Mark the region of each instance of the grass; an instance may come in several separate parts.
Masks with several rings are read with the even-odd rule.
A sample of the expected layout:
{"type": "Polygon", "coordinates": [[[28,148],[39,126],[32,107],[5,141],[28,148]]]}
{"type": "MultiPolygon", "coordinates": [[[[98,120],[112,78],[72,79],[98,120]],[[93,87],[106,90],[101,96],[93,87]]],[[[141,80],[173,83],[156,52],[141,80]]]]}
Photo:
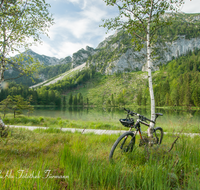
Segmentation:
{"type": "Polygon", "coordinates": [[[121,124],[117,124],[117,125],[112,122],[94,121],[79,121],[64,119],[59,118],[61,117],[56,118],[48,117],[29,117],[21,115],[16,118],[13,118],[13,116],[8,114],[3,120],[6,125],[14,125],[37,126],[45,127],[64,128],[69,128],[96,129],[101,129],[114,130],[118,129],[119,130],[123,128],[124,127],[119,125],[121,124]]]}
{"type": "Polygon", "coordinates": [[[134,101],[135,103],[136,101],[136,96],[137,90],[136,92],[137,87],[141,87],[142,88],[145,86],[147,79],[146,80],[147,74],[146,72],[130,72],[132,73],[128,73],[121,75],[117,76],[113,75],[108,76],[96,75],[94,78],[83,85],[79,85],[76,89],[71,90],[69,94],[68,92],[64,93],[66,96],[66,100],[68,101],[70,94],[75,95],[79,93],[81,93],[82,94],[84,98],[84,102],[86,102],[86,98],[90,99],[89,100],[89,104],[92,105],[98,105],[103,106],[107,105],[107,102],[109,98],[111,100],[112,93],[116,104],[117,106],[117,99],[120,93],[124,90],[126,103],[128,105],[132,105],[134,101]]]}
{"type": "MultiPolygon", "coordinates": [[[[102,117],[102,120],[96,120],[86,121],[78,120],[62,119],[59,117],[55,118],[51,117],[29,117],[22,115],[17,116],[17,118],[13,118],[13,114],[7,114],[5,118],[3,118],[4,123],[8,125],[12,125],[39,126],[43,127],[64,128],[70,128],[91,129],[95,129],[116,130],[127,130],[129,129],[121,125],[117,118],[116,121],[105,120],[102,117]]],[[[200,125],[199,118],[197,117],[193,118],[192,114],[182,113],[181,117],[171,115],[167,116],[159,117],[157,121],[157,125],[155,126],[159,126],[163,128],[164,132],[178,132],[182,131],[184,133],[199,133],[200,131],[200,125]]],[[[142,126],[142,131],[146,131],[147,127],[146,126],[142,126]]]]}
{"type": "Polygon", "coordinates": [[[124,159],[122,163],[111,164],[108,160],[108,155],[113,144],[119,135],[98,135],[62,132],[59,130],[39,130],[31,131],[20,129],[12,129],[8,137],[1,142],[0,158],[1,160],[0,166],[1,170],[0,177],[0,181],[1,189],[77,189],[75,190],[84,189],[139,189],[153,189],[158,190],[163,189],[200,189],[199,173],[200,157],[200,149],[198,145],[200,141],[199,137],[192,138],[183,136],[178,140],[171,152],[167,152],[176,137],[169,135],[165,135],[163,143],[160,147],[155,147],[149,148],[148,153],[144,147],[138,147],[138,137],[136,140],[136,146],[132,154],[124,159]]]}

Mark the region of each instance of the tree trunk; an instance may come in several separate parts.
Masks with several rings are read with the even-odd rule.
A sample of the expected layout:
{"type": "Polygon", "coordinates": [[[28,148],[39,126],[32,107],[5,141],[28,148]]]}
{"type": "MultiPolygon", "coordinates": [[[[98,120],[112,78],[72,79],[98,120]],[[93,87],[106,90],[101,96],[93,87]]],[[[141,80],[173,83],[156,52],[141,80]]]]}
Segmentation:
{"type": "MultiPolygon", "coordinates": [[[[151,103],[151,120],[155,121],[155,102],[153,89],[152,78],[151,69],[152,65],[151,60],[151,54],[150,37],[150,22],[148,22],[147,29],[147,58],[148,72],[149,88],[151,103]]],[[[148,136],[151,137],[153,136],[153,133],[154,123],[150,122],[150,127],[148,129],[148,136]]]]}
{"type": "Polygon", "coordinates": [[[0,65],[1,63],[0,68],[0,92],[2,88],[2,83],[4,82],[4,78],[5,64],[5,59],[6,45],[6,34],[4,24],[3,22],[2,32],[3,30],[3,48],[1,57],[1,61],[0,65]]]}
{"type": "Polygon", "coordinates": [[[5,66],[5,62],[4,55],[2,55],[1,66],[0,77],[0,81],[1,85],[3,81],[4,83],[4,76],[5,66]]]}
{"type": "Polygon", "coordinates": [[[0,65],[0,93],[3,87],[4,78],[5,64],[4,56],[2,54],[0,65]]]}

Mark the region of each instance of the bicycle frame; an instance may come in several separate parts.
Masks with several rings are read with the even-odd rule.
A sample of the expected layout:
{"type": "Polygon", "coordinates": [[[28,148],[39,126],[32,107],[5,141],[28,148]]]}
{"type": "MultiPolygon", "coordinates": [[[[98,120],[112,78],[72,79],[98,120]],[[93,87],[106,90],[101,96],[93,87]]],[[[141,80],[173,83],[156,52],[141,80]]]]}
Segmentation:
{"type": "MultiPolygon", "coordinates": [[[[149,127],[150,125],[149,124],[144,122],[145,121],[141,121],[140,119],[137,119],[137,121],[134,126],[131,126],[129,129],[129,131],[133,130],[131,129],[134,128],[137,130],[133,131],[134,135],[138,134],[136,133],[139,132],[140,138],[143,139],[142,134],[140,123],[149,127]]],[[[127,119],[130,119],[130,117],[128,113],[127,115],[127,119]]]]}

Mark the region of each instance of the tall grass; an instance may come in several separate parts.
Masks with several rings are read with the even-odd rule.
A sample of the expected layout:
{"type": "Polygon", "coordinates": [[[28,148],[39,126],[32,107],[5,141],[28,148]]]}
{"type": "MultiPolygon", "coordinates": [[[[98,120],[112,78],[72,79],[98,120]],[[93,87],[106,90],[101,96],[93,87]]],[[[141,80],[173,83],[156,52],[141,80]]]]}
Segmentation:
{"type": "Polygon", "coordinates": [[[138,147],[139,138],[136,139],[136,146],[131,154],[124,157],[123,162],[119,163],[109,163],[108,156],[112,145],[119,135],[99,135],[63,132],[55,129],[30,131],[19,129],[12,129],[6,141],[1,141],[0,160],[1,158],[0,166],[1,170],[0,177],[0,183],[1,189],[76,189],[74,190],[83,189],[139,189],[143,190],[148,189],[162,190],[175,189],[200,189],[200,176],[199,172],[200,162],[200,147],[199,149],[200,138],[196,137],[192,138],[183,136],[178,140],[171,152],[167,152],[175,138],[175,136],[165,135],[163,143],[160,147],[152,147],[150,148],[138,147]],[[23,177],[20,178],[20,170],[24,170],[23,177]],[[50,171],[49,177],[47,171],[50,171]]]}
{"type": "Polygon", "coordinates": [[[156,148],[151,149],[148,154],[145,149],[140,148],[136,148],[133,154],[122,162],[113,165],[108,163],[106,160],[96,157],[87,155],[87,151],[83,151],[80,153],[75,152],[67,146],[64,147],[61,158],[61,163],[70,177],[69,182],[70,188],[75,189],[140,189],[189,189],[199,189],[200,186],[199,173],[198,173],[200,161],[198,154],[200,153],[199,148],[190,145],[194,143],[200,143],[198,138],[184,140],[182,137],[180,142],[172,153],[167,153],[166,144],[158,149],[156,148]],[[78,180],[74,183],[75,178],[78,180]]]}

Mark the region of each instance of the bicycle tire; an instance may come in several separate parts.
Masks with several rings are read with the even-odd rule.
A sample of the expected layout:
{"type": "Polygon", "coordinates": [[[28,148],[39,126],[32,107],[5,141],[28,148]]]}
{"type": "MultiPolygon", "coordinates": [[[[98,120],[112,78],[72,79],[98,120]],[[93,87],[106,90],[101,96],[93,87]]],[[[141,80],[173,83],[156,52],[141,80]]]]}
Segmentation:
{"type": "Polygon", "coordinates": [[[164,135],[163,130],[161,127],[156,127],[154,130],[154,134],[153,134],[157,140],[157,144],[159,144],[159,146],[162,142],[163,136],[164,135]],[[158,132],[159,130],[160,132],[158,132]],[[159,135],[157,134],[159,133],[159,135]]]}
{"type": "Polygon", "coordinates": [[[122,160],[124,159],[124,155],[128,153],[132,152],[135,142],[135,134],[133,132],[129,131],[130,132],[126,132],[121,135],[115,142],[112,147],[109,155],[109,160],[112,161],[110,160],[118,162],[122,159],[122,160]]]}

